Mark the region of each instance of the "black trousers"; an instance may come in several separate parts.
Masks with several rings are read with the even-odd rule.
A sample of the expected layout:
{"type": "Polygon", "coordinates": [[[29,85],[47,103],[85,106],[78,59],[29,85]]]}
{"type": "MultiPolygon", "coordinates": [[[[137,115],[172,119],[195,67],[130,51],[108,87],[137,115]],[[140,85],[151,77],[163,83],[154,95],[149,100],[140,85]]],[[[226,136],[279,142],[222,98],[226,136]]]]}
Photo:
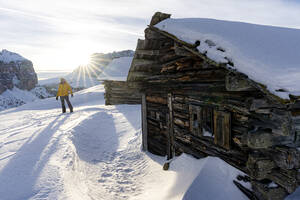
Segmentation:
{"type": "Polygon", "coordinates": [[[62,112],[65,113],[66,112],[65,101],[66,101],[70,110],[70,112],[73,112],[73,107],[69,99],[69,96],[60,96],[61,103],[62,107],[62,112]]]}

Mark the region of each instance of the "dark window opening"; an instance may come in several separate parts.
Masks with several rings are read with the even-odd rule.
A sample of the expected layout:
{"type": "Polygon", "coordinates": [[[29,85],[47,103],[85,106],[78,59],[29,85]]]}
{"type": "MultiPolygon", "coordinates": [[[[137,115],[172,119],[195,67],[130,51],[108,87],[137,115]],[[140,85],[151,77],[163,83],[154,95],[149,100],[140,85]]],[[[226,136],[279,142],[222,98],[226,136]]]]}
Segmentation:
{"type": "Polygon", "coordinates": [[[156,120],[160,120],[160,115],[157,111],[156,114],[156,120]]]}
{"type": "Polygon", "coordinates": [[[194,113],[193,116],[193,126],[194,128],[198,128],[198,124],[199,126],[198,122],[198,118],[196,113],[194,113]]]}
{"type": "Polygon", "coordinates": [[[193,105],[191,105],[189,106],[190,122],[190,132],[195,136],[202,136],[202,125],[201,116],[202,118],[201,111],[201,107],[193,105]]]}
{"type": "Polygon", "coordinates": [[[154,111],[150,111],[150,117],[154,119],[155,117],[155,112],[154,111]]]}
{"type": "Polygon", "coordinates": [[[203,124],[203,128],[207,131],[211,133],[213,133],[213,109],[208,107],[203,107],[202,112],[203,124]]]}
{"type": "Polygon", "coordinates": [[[200,106],[195,105],[191,105],[189,106],[190,118],[190,130],[193,135],[198,136],[206,136],[213,137],[213,108],[200,106]]]}

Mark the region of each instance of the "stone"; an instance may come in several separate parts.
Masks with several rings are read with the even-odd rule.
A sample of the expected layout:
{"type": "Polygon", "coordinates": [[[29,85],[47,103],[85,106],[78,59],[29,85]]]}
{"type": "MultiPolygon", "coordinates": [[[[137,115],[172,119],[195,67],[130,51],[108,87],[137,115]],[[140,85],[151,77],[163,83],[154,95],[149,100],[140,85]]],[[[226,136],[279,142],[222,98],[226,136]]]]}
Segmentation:
{"type": "Polygon", "coordinates": [[[6,90],[7,89],[11,89],[15,86],[23,90],[30,90],[34,88],[38,82],[37,75],[34,70],[32,62],[28,60],[22,60],[24,61],[20,61],[7,63],[0,61],[0,94],[6,90]]]}
{"type": "Polygon", "coordinates": [[[276,167],[275,163],[273,161],[268,158],[261,155],[257,154],[254,153],[249,155],[247,163],[247,169],[249,170],[250,174],[250,176],[258,180],[262,180],[268,177],[268,174],[272,172],[272,169],[276,167]]]}
{"type": "Polygon", "coordinates": [[[171,14],[162,13],[160,12],[156,12],[153,16],[150,23],[150,26],[153,26],[166,19],[171,17],[171,14]]]}
{"type": "Polygon", "coordinates": [[[266,184],[261,183],[257,181],[251,181],[252,188],[255,194],[255,195],[258,199],[269,200],[280,200],[284,199],[287,195],[287,192],[283,189],[285,188],[279,187],[268,187],[268,185],[266,184]]]}
{"type": "Polygon", "coordinates": [[[300,168],[300,162],[299,164],[300,157],[300,153],[297,149],[293,148],[285,147],[281,146],[283,147],[276,147],[275,150],[271,155],[277,166],[281,168],[286,169],[300,168]]]}
{"type": "Polygon", "coordinates": [[[247,139],[247,145],[252,148],[256,149],[267,148],[274,146],[273,135],[267,132],[261,131],[255,131],[257,132],[249,133],[248,132],[247,139]]]}
{"type": "Polygon", "coordinates": [[[248,79],[243,78],[240,76],[230,73],[226,75],[226,90],[229,91],[252,91],[256,89],[252,87],[247,80],[248,79]]]}

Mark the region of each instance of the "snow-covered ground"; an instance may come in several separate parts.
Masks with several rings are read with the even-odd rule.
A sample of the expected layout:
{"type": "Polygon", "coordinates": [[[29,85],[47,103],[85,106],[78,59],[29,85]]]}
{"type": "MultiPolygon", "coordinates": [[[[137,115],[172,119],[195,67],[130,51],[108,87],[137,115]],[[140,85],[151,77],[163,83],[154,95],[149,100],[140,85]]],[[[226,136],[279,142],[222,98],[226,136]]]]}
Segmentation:
{"type": "Polygon", "coordinates": [[[189,43],[194,44],[196,40],[200,41],[200,46],[198,46],[198,50],[217,62],[226,63],[230,60],[234,63],[234,67],[228,66],[245,74],[251,79],[267,86],[268,90],[274,94],[282,98],[289,99],[288,94],[300,95],[300,67],[299,63],[300,53],[300,29],[283,28],[279,27],[258,25],[239,22],[235,22],[218,20],[201,18],[192,18],[188,19],[166,19],[155,26],[176,36],[180,39],[189,43]]]}
{"type": "Polygon", "coordinates": [[[230,199],[247,199],[234,185],[232,181],[240,172],[217,158],[209,158],[198,160],[184,154],[172,161],[168,172],[162,169],[166,158],[153,155],[141,150],[141,130],[140,105],[132,105],[105,106],[103,97],[104,89],[102,84],[77,92],[71,100],[75,113],[61,113],[60,102],[52,98],[32,102],[19,107],[10,109],[0,112],[0,200],[19,200],[64,199],[77,200],[103,199],[107,200],[130,199],[139,200],[144,199],[159,200],[170,199],[174,200],[185,199],[220,199],[221,196],[230,199]]]}

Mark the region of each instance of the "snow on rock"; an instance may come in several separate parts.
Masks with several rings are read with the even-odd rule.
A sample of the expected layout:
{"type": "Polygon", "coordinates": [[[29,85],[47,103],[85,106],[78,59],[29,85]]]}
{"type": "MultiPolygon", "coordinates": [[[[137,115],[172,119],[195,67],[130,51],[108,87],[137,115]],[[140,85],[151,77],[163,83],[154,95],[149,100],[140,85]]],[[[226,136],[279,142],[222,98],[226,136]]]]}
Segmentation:
{"type": "Polygon", "coordinates": [[[38,87],[33,88],[30,92],[34,94],[34,95],[40,99],[43,99],[53,97],[54,95],[49,93],[46,88],[41,86],[36,86],[38,87]]]}
{"type": "Polygon", "coordinates": [[[200,42],[198,49],[201,53],[205,53],[210,58],[220,63],[226,63],[228,59],[232,60],[235,69],[247,75],[251,79],[267,86],[268,90],[272,93],[282,98],[289,99],[288,94],[300,95],[300,64],[299,60],[300,56],[300,29],[285,28],[244,23],[201,18],[188,18],[186,19],[167,19],[154,26],[164,31],[171,33],[180,39],[189,43],[194,44],[198,39],[200,42]],[[278,92],[279,89],[287,92],[278,92]]]}
{"type": "Polygon", "coordinates": [[[34,93],[27,91],[21,90],[15,87],[13,89],[9,90],[7,90],[0,95],[0,111],[6,109],[20,106],[26,103],[34,101],[38,99],[38,98],[34,93]]]}
{"type": "Polygon", "coordinates": [[[0,95],[0,111],[11,108],[17,107],[30,102],[36,101],[39,99],[43,99],[51,97],[53,97],[53,95],[49,93],[46,89],[46,88],[38,86],[29,91],[25,90],[22,90],[16,87],[7,90],[1,94],[0,95]]]}
{"type": "Polygon", "coordinates": [[[11,52],[5,49],[3,49],[0,53],[0,62],[8,63],[13,62],[23,61],[28,60],[26,59],[20,55],[16,53],[11,52]]]}

